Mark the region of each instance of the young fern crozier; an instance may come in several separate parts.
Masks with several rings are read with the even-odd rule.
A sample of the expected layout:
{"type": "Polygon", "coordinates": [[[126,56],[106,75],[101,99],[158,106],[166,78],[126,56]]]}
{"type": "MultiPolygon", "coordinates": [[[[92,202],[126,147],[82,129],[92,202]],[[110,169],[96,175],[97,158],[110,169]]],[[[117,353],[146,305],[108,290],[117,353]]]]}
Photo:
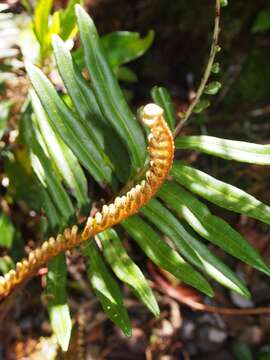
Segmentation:
{"type": "Polygon", "coordinates": [[[146,173],[146,178],[121,197],[116,197],[111,204],[103,206],[101,211],[96,213],[94,217],[89,217],[82,231],[81,232],[75,224],[72,228],[66,228],[63,233],[56,236],[56,238],[51,237],[38,248],[30,253],[27,259],[17,263],[15,269],[10,271],[2,277],[0,277],[0,299],[4,298],[9,294],[17,287],[34,275],[39,269],[50,261],[54,257],[63,252],[81,244],[95,235],[119,223],[134,214],[153,197],[166,178],[170,170],[173,161],[174,151],[174,144],[172,135],[163,117],[163,109],[154,104],[149,104],[144,107],[142,114],[142,119],[145,125],[149,127],[151,131],[148,137],[148,150],[150,157],[150,164],[149,169],[146,173]]]}

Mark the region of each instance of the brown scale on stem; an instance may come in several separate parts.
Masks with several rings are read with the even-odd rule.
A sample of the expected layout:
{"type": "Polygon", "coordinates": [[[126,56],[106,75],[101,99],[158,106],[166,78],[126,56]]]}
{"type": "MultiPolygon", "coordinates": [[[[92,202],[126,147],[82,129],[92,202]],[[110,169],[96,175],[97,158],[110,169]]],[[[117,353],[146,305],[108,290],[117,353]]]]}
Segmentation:
{"type": "Polygon", "coordinates": [[[149,169],[146,173],[146,179],[135,186],[124,195],[120,197],[116,197],[111,204],[103,206],[100,212],[96,213],[94,217],[89,217],[84,228],[80,233],[76,225],[70,228],[66,228],[63,233],[51,238],[43,243],[42,246],[31,252],[27,259],[17,263],[15,269],[10,271],[2,277],[0,277],[0,299],[4,298],[12,292],[17,287],[34,275],[40,268],[49,262],[52,258],[65,251],[71,249],[89,239],[98,233],[107,229],[117,224],[138,212],[140,208],[148,202],[155,194],[166,178],[170,170],[173,161],[174,151],[174,144],[172,135],[164,119],[162,108],[154,104],[149,104],[144,107],[142,114],[142,119],[145,125],[149,127],[151,131],[148,138],[149,145],[148,150],[150,157],[150,164],[149,169]]]}

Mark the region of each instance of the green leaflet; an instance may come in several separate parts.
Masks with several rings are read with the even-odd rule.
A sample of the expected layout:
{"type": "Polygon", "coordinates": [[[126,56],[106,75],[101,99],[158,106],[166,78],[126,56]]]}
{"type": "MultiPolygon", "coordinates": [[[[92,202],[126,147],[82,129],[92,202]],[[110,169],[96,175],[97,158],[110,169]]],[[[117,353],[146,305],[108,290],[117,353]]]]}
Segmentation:
{"type": "Polygon", "coordinates": [[[117,283],[112,276],[110,272],[104,262],[101,254],[94,240],[92,240],[82,247],[82,251],[83,255],[87,258],[87,271],[89,279],[95,292],[97,296],[100,301],[104,311],[111,320],[122,329],[123,333],[127,336],[131,336],[131,326],[129,318],[126,310],[123,304],[123,299],[119,287],[117,283]]]}
{"type": "Polygon", "coordinates": [[[138,80],[138,78],[135,72],[128,67],[126,66],[121,66],[117,68],[116,68],[114,72],[116,76],[119,81],[123,81],[131,83],[136,83],[138,80]]]}
{"type": "Polygon", "coordinates": [[[92,139],[98,149],[104,154],[103,157],[107,157],[106,161],[114,171],[119,180],[123,182],[127,181],[129,173],[129,159],[122,141],[119,136],[104,117],[101,112],[98,105],[94,94],[88,82],[84,79],[73,60],[70,53],[66,48],[62,40],[58,37],[54,35],[53,42],[54,54],[56,58],[58,69],[68,92],[87,132],[92,139]]]}
{"type": "Polygon", "coordinates": [[[266,31],[270,29],[270,6],[267,6],[267,7],[263,9],[260,11],[259,12],[255,20],[252,30],[254,33],[258,32],[262,32],[266,31]]]}
{"type": "Polygon", "coordinates": [[[12,246],[13,241],[15,233],[15,229],[13,225],[8,216],[3,213],[0,213],[0,247],[4,247],[10,249],[12,246]]]}
{"type": "MultiPolygon", "coordinates": [[[[121,31],[112,32],[100,38],[101,45],[102,45],[106,55],[108,61],[110,65],[113,69],[115,71],[120,68],[126,63],[132,61],[141,56],[146,52],[151,45],[154,37],[154,33],[151,29],[144,38],[140,38],[140,34],[135,32],[121,31]]],[[[80,68],[85,67],[84,53],[83,48],[79,48],[72,53],[73,57],[76,62],[80,68]]]]}
{"type": "Polygon", "coordinates": [[[92,20],[84,10],[84,9],[77,4],[76,11],[81,40],[83,45],[86,64],[91,77],[94,91],[101,110],[105,116],[111,123],[126,144],[131,158],[133,170],[136,171],[144,165],[146,154],[145,149],[146,145],[142,130],[130,110],[117,81],[107,60],[96,29],[92,20]]]}
{"type": "Polygon", "coordinates": [[[7,124],[9,115],[10,109],[12,105],[12,102],[10,101],[2,101],[0,104],[0,141],[2,137],[3,136],[6,129],[7,124]]]}
{"type": "Polygon", "coordinates": [[[209,201],[229,210],[252,217],[270,225],[270,207],[266,205],[244,191],[236,187],[218,180],[215,178],[201,171],[185,165],[176,160],[171,173],[176,180],[188,189],[206,199],[209,201]]]}
{"type": "MultiPolygon", "coordinates": [[[[212,215],[207,206],[202,203],[195,197],[180,187],[171,183],[169,192],[171,198],[174,197],[175,204],[173,206],[177,213],[187,221],[191,227],[203,237],[209,241],[220,247],[230,254],[263,272],[270,275],[270,270],[263,260],[258,252],[244,239],[242,235],[235,230],[227,223],[222,219],[214,215],[212,215]]],[[[166,187],[162,190],[165,191],[166,187]]]]}
{"type": "MultiPolygon", "coordinates": [[[[52,200],[46,190],[30,167],[30,175],[24,166],[30,166],[30,155],[25,151],[19,155],[19,149],[14,153],[15,157],[11,154],[5,159],[4,168],[10,180],[9,191],[16,201],[22,200],[26,202],[30,208],[38,212],[43,208],[47,216],[50,228],[54,232],[58,232],[62,226],[66,226],[65,219],[63,219],[53,203],[52,200]]],[[[20,131],[20,137],[22,137],[22,131],[20,131]]]]}
{"type": "Polygon", "coordinates": [[[25,112],[20,124],[20,133],[23,139],[25,144],[29,150],[31,161],[31,165],[37,177],[43,186],[47,191],[57,209],[61,215],[65,219],[71,219],[74,214],[74,210],[71,202],[58,177],[55,173],[50,160],[44,152],[40,144],[37,139],[37,133],[35,132],[28,112],[25,112]]]}
{"type": "Polygon", "coordinates": [[[67,302],[66,287],[66,281],[67,271],[65,254],[61,254],[51,260],[48,266],[47,284],[46,293],[48,300],[48,309],[50,320],[51,325],[53,330],[57,337],[59,343],[63,351],[67,351],[68,349],[71,334],[72,324],[69,309],[67,302]]]}
{"type": "Polygon", "coordinates": [[[220,0],[220,7],[226,7],[228,4],[228,0],[220,0]]]}
{"type": "MultiPolygon", "coordinates": [[[[236,276],[232,270],[228,267],[218,258],[211,253],[211,251],[182,225],[177,218],[156,199],[152,199],[147,205],[142,208],[142,212],[159,230],[170,238],[175,244],[179,252],[190,262],[206,273],[224,286],[246,297],[250,296],[249,292],[243,282],[236,276]]],[[[178,205],[178,199],[176,200],[171,189],[171,184],[167,181],[157,195],[174,209],[177,209],[178,205]]]]}
{"type": "MultiPolygon", "coordinates": [[[[38,212],[43,208],[47,214],[49,225],[52,231],[56,232],[60,230],[59,224],[64,226],[66,224],[61,224],[60,214],[59,214],[46,190],[33,172],[30,163],[30,155],[27,151],[23,151],[23,154],[20,153],[21,146],[12,155],[11,153],[5,158],[4,167],[6,172],[10,180],[9,191],[14,199],[17,201],[22,200],[26,202],[30,208],[38,212]]],[[[22,131],[20,131],[20,138],[23,137],[22,131]]],[[[21,125],[24,123],[21,120],[21,125]]],[[[21,145],[21,142],[17,143],[21,145]]]]}
{"type": "Polygon", "coordinates": [[[44,143],[49,154],[63,181],[75,197],[80,207],[85,207],[89,202],[87,192],[87,181],[82,169],[77,159],[71,151],[62,140],[59,135],[54,132],[37,96],[34,91],[30,91],[31,99],[36,117],[36,121],[44,143]]]}
{"type": "Polygon", "coordinates": [[[63,40],[66,40],[75,36],[77,32],[77,28],[75,12],[75,5],[78,3],[82,4],[84,0],[69,0],[67,5],[65,9],[61,9],[60,12],[60,23],[61,29],[59,34],[63,40]]]}
{"type": "MultiPolygon", "coordinates": [[[[69,308],[66,299],[66,277],[67,273],[65,255],[61,254],[53,259],[48,265],[47,286],[46,290],[48,297],[48,309],[51,325],[54,332],[63,351],[67,351],[70,339],[72,326],[69,308]]],[[[68,196],[60,185],[59,189],[61,189],[59,198],[52,196],[55,184],[59,186],[57,177],[52,176],[53,180],[52,182],[48,181],[48,172],[53,171],[53,167],[49,169],[45,161],[46,166],[43,168],[45,177],[45,183],[41,182],[38,176],[33,179],[37,187],[42,206],[47,216],[49,225],[50,232],[57,232],[63,230],[73,215],[73,209],[71,204],[68,196]],[[65,201],[62,202],[61,195],[65,201]],[[47,182],[48,186],[43,187],[47,182]]],[[[34,170],[37,174],[37,169],[35,163],[33,163],[34,170]]],[[[43,162],[41,160],[40,165],[42,169],[43,162]]],[[[41,146],[39,150],[43,151],[41,146]]],[[[41,153],[38,153],[39,158],[41,153]]],[[[31,142],[29,145],[32,146],[31,142]]]]}
{"type": "Polygon", "coordinates": [[[176,138],[175,145],[177,149],[183,149],[194,150],[198,151],[223,158],[229,160],[233,160],[248,163],[263,165],[270,165],[270,145],[263,145],[239,141],[230,140],[213,137],[211,136],[202,135],[200,136],[183,136],[176,138]]]}
{"type": "Polygon", "coordinates": [[[37,183],[41,200],[42,202],[42,207],[44,210],[46,214],[48,222],[48,226],[52,231],[53,232],[57,233],[58,232],[66,226],[67,222],[66,218],[63,217],[55,205],[49,194],[49,192],[45,189],[37,178],[35,178],[35,183],[37,183]]]}
{"type": "Polygon", "coordinates": [[[210,102],[208,99],[200,99],[196,105],[195,106],[193,110],[194,113],[197,114],[201,113],[203,111],[209,107],[211,103],[210,102]]]}
{"type": "MultiPolygon", "coordinates": [[[[67,277],[67,270],[65,254],[61,254],[52,259],[48,265],[48,269],[46,293],[48,300],[48,304],[47,304],[50,321],[51,326],[63,351],[67,351],[71,335],[72,325],[71,317],[69,307],[67,301],[66,287],[67,277]]],[[[38,193],[42,201],[42,206],[47,216],[49,225],[46,235],[63,231],[63,230],[67,225],[69,221],[69,214],[65,215],[61,213],[51,198],[49,191],[43,187],[39,180],[35,178],[34,180],[39,188],[38,193]]]]}
{"type": "Polygon", "coordinates": [[[172,99],[167,89],[163,87],[160,87],[156,86],[152,88],[151,93],[152,98],[155,102],[157,104],[163,108],[165,113],[165,118],[171,130],[174,130],[175,126],[176,116],[176,112],[173,104],[172,99]]]}
{"type": "Polygon", "coordinates": [[[211,82],[207,85],[206,85],[204,89],[204,93],[208,95],[216,95],[219,91],[221,87],[222,86],[220,82],[216,81],[213,81],[211,82]]]}
{"type": "MultiPolygon", "coordinates": [[[[51,165],[50,160],[44,152],[42,147],[39,142],[39,134],[35,132],[27,109],[20,123],[20,135],[23,139],[29,150],[31,160],[31,164],[35,174],[34,182],[39,189],[38,194],[41,199],[41,203],[47,215],[51,231],[63,229],[69,221],[74,216],[74,209],[68,196],[61,184],[59,179],[51,165]]],[[[72,325],[68,305],[66,301],[66,268],[65,255],[61,254],[53,259],[49,264],[47,280],[48,308],[50,320],[52,328],[56,335],[59,343],[63,351],[67,351],[70,338],[72,325]]]]}
{"type": "MultiPolygon", "coordinates": [[[[99,109],[95,99],[94,94],[91,94],[89,103],[88,100],[85,96],[83,89],[80,88],[79,83],[75,77],[79,78],[81,72],[77,71],[75,74],[75,66],[72,60],[71,54],[66,48],[64,43],[56,34],[53,38],[53,48],[55,57],[57,64],[58,70],[64,83],[66,88],[83,123],[89,135],[92,139],[96,146],[101,149],[104,145],[102,138],[100,137],[101,131],[97,133],[92,129],[96,129],[86,119],[90,116],[97,117],[101,118],[99,109]]],[[[92,92],[90,88],[86,93],[92,92]]],[[[83,82],[83,76],[80,82],[83,82]]]]}
{"type": "Polygon", "coordinates": [[[13,260],[8,256],[2,256],[4,257],[0,257],[0,274],[5,274],[11,270],[15,268],[15,265],[13,260]]]}
{"type": "Polygon", "coordinates": [[[4,159],[4,169],[9,179],[9,183],[8,192],[16,201],[20,200],[24,200],[30,207],[36,211],[40,210],[42,206],[42,202],[41,197],[39,194],[39,187],[41,187],[41,183],[38,187],[34,182],[33,175],[34,174],[30,174],[26,171],[25,166],[26,164],[30,163],[29,157],[26,151],[23,157],[16,156],[16,150],[13,154],[9,153],[4,159]]]}
{"type": "Polygon", "coordinates": [[[77,32],[77,27],[75,13],[75,4],[84,2],[77,0],[69,0],[67,5],[65,9],[61,9],[53,13],[50,18],[50,13],[52,8],[53,2],[52,0],[39,0],[35,8],[33,19],[33,24],[34,32],[39,43],[40,47],[41,63],[50,54],[51,50],[51,38],[52,34],[58,34],[65,40],[66,40],[75,36],[77,32]]]}
{"type": "Polygon", "coordinates": [[[98,235],[102,243],[103,249],[103,253],[107,261],[112,268],[117,277],[122,281],[128,285],[135,294],[148,308],[157,318],[160,314],[158,305],[152,291],[139,267],[134,263],[127,253],[116,231],[112,229],[110,229],[103,232],[98,235]]]}
{"type": "Polygon", "coordinates": [[[49,41],[49,27],[48,29],[49,23],[49,17],[53,2],[52,0],[39,0],[35,8],[33,26],[34,24],[34,30],[37,38],[40,44],[42,57],[45,56],[47,49],[48,51],[49,41]]]}
{"type": "Polygon", "coordinates": [[[133,216],[121,223],[121,224],[147,255],[155,264],[169,272],[179,279],[203,292],[209,296],[213,296],[213,291],[211,287],[204,277],[190,266],[181,256],[165,243],[161,237],[143,220],[138,216],[133,216]]]}
{"type": "Polygon", "coordinates": [[[78,117],[72,112],[62,100],[51,83],[42,72],[41,70],[29,63],[26,67],[31,81],[44,109],[48,115],[52,128],[56,131],[78,159],[86,168],[95,179],[97,181],[103,181],[110,183],[112,175],[112,171],[106,162],[107,156],[103,153],[100,152],[78,117]]]}
{"type": "Polygon", "coordinates": [[[218,74],[220,71],[220,63],[216,62],[215,62],[212,67],[211,70],[212,73],[214,74],[218,74]]]}
{"type": "Polygon", "coordinates": [[[112,67],[117,67],[133,60],[141,56],[148,50],[152,43],[154,38],[154,31],[150,30],[144,38],[140,38],[140,34],[136,32],[120,31],[113,32],[106,35],[101,38],[101,42],[107,56],[109,62],[112,67]]]}

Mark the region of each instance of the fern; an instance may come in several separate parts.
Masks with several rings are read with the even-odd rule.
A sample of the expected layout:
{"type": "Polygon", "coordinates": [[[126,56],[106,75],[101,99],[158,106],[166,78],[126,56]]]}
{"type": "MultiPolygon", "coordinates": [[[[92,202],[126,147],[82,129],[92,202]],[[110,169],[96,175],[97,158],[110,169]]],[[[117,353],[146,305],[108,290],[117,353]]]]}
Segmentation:
{"type": "MultiPolygon", "coordinates": [[[[67,272],[64,254],[60,253],[86,242],[80,249],[87,262],[89,280],[108,317],[118,325],[126,335],[130,335],[131,327],[121,291],[111,272],[128,285],[136,296],[158,317],[159,311],[157,303],[142,270],[135,264],[122,243],[123,234],[136,242],[149,259],[160,267],[209,296],[215,294],[205,275],[245,297],[251,296],[246,284],[220,259],[212,254],[203,239],[214,244],[233,256],[268,275],[270,270],[260,255],[240,234],[221,218],[212,213],[202,199],[229,210],[255,218],[269,225],[269,207],[242,190],[221,181],[180,161],[175,161],[168,177],[174,149],[170,131],[174,132],[176,150],[195,150],[228,160],[241,161],[269,166],[269,144],[265,146],[203,136],[178,136],[192,114],[203,110],[203,104],[220,89],[219,81],[209,81],[210,74],[217,74],[219,66],[215,62],[218,45],[220,2],[216,0],[216,14],[211,53],[196,96],[186,113],[179,119],[167,90],[162,87],[154,87],[151,93],[153,99],[164,111],[165,122],[161,113],[151,115],[149,111],[160,109],[156,106],[144,108],[144,119],[154,134],[149,139],[150,170],[149,171],[144,130],[133,114],[118,83],[116,75],[124,63],[141,55],[149,46],[153,37],[152,31],[144,40],[138,39],[138,34],[131,36],[132,42],[136,39],[139,50],[135,53],[130,50],[126,58],[121,54],[109,53],[108,38],[101,39],[92,20],[80,5],[76,5],[76,19],[82,47],[73,53],[68,50],[64,42],[77,28],[74,20],[73,25],[68,34],[58,31],[59,36],[48,39],[36,14],[35,29],[38,41],[43,42],[40,65],[53,52],[66,92],[58,92],[51,81],[40,68],[28,63],[26,67],[33,88],[22,115],[17,143],[23,147],[14,147],[5,158],[6,171],[15,190],[21,190],[16,178],[20,174],[20,180],[36,192],[36,200],[21,191],[17,198],[24,198],[32,208],[39,212],[43,211],[47,218],[43,232],[44,238],[49,237],[38,249],[30,253],[28,260],[20,262],[0,280],[0,293],[4,298],[14,288],[34,274],[41,265],[50,261],[49,266],[47,294],[51,300],[48,305],[52,326],[63,349],[67,351],[71,329],[70,313],[67,305],[66,280],[67,272]],[[84,228],[76,221],[90,211],[92,201],[97,199],[105,188],[110,195],[105,198],[111,205],[104,205],[100,211],[89,217],[84,228]],[[84,65],[89,73],[83,77],[81,69],[84,65]],[[90,190],[89,183],[94,184],[97,191],[90,190]],[[165,240],[165,236],[171,239],[170,244],[165,240]],[[157,197],[148,202],[157,193],[157,197]]],[[[0,229],[14,227],[1,215],[0,229]]],[[[123,34],[110,35],[116,44],[123,44],[123,34]]],[[[1,246],[10,246],[12,238],[4,237],[1,246]]],[[[46,17],[48,26],[49,2],[47,12],[42,14],[38,8],[35,13],[46,17]]],[[[75,19],[71,9],[67,14],[75,19]]],[[[39,7],[45,6],[41,0],[39,7]]]]}

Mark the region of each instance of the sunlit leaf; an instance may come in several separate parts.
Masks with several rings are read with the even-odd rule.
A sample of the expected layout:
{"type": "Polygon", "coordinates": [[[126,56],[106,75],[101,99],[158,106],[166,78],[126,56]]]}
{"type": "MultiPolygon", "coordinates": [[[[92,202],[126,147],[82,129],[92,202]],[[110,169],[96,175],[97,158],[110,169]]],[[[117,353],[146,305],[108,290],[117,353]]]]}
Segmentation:
{"type": "Polygon", "coordinates": [[[154,86],[151,91],[151,95],[156,104],[157,104],[163,108],[165,113],[165,118],[171,129],[172,130],[173,130],[175,126],[176,116],[176,111],[173,104],[172,99],[169,93],[166,88],[162,87],[154,86]]]}
{"type": "Polygon", "coordinates": [[[71,202],[57,175],[55,173],[50,160],[44,151],[41,145],[38,140],[38,135],[35,131],[30,116],[30,114],[26,112],[23,117],[20,124],[21,135],[24,139],[24,143],[27,147],[30,153],[31,165],[36,175],[40,182],[47,191],[57,209],[63,218],[64,221],[71,219],[74,214],[74,210],[71,202]]]}
{"type": "Polygon", "coordinates": [[[60,21],[60,11],[55,11],[57,12],[54,12],[51,18],[51,21],[49,31],[49,39],[51,43],[52,35],[54,34],[58,34],[60,31],[61,26],[60,21]]]}
{"type": "Polygon", "coordinates": [[[24,158],[16,155],[20,151],[15,151],[14,154],[9,153],[4,159],[4,168],[9,180],[8,192],[16,201],[21,200],[25,201],[32,209],[37,211],[41,209],[42,204],[41,195],[39,191],[39,187],[34,183],[33,174],[27,172],[24,166],[27,161],[30,167],[30,161],[29,157],[26,157],[27,153],[24,151],[24,158]]]}
{"type": "Polygon", "coordinates": [[[117,67],[133,60],[143,55],[148,49],[151,45],[153,41],[154,37],[154,31],[150,30],[144,38],[140,38],[140,34],[135,32],[122,31],[118,31],[110,33],[102,37],[101,42],[111,66],[113,67],[117,67]]]}
{"type": "Polygon", "coordinates": [[[81,40],[83,45],[86,64],[93,84],[93,89],[102,112],[112,124],[127,146],[132,160],[133,169],[137,170],[143,166],[145,158],[145,141],[142,130],[139,125],[134,116],[131,112],[106,57],[105,53],[100,41],[97,31],[93,22],[83,8],[77,5],[76,11],[81,40]]]}
{"type": "Polygon", "coordinates": [[[75,156],[62,140],[57,133],[54,132],[46,115],[36,94],[32,90],[31,95],[32,104],[35,112],[37,125],[39,126],[40,133],[45,144],[51,159],[52,159],[60,175],[64,182],[76,198],[80,207],[82,207],[88,204],[87,181],[82,169],[79,164],[75,156]]]}
{"type": "MultiPolygon", "coordinates": [[[[207,206],[198,200],[197,198],[180,187],[175,185],[176,186],[171,186],[170,193],[174,198],[177,203],[174,207],[178,214],[186,220],[193,229],[206,239],[222,248],[227,252],[270,276],[270,270],[263,260],[258,252],[244,239],[242,235],[235,230],[227,223],[222,219],[214,215],[212,215],[207,206]]],[[[179,180],[179,176],[174,176],[177,181],[179,180]]]]}
{"type": "Polygon", "coordinates": [[[126,220],[121,224],[138,244],[146,254],[155,264],[169,272],[179,279],[203,292],[209,296],[213,296],[213,290],[209,284],[202,276],[202,275],[192,268],[179,254],[166,244],[164,240],[160,237],[156,231],[138,216],[132,216],[126,220]]]}
{"type": "Polygon", "coordinates": [[[112,276],[110,272],[104,262],[101,254],[95,242],[93,240],[83,247],[82,251],[87,260],[87,271],[89,279],[95,292],[97,296],[100,301],[104,311],[111,320],[122,329],[123,333],[127,336],[131,336],[131,326],[129,318],[126,310],[123,304],[123,298],[121,292],[117,283],[112,276]]]}
{"type": "Polygon", "coordinates": [[[49,43],[49,17],[53,2],[52,0],[39,0],[35,8],[34,15],[34,30],[37,38],[40,44],[41,50],[41,56],[44,57],[48,49],[49,43]]]}
{"type": "MultiPolygon", "coordinates": [[[[5,157],[4,165],[5,171],[9,179],[8,193],[17,201],[23,201],[27,203],[30,208],[38,212],[42,209],[46,212],[50,228],[54,231],[58,231],[61,223],[66,220],[61,218],[61,214],[58,212],[48,194],[43,186],[35,175],[31,167],[30,157],[27,151],[21,150],[23,146],[19,146],[13,154],[9,153],[9,156],[5,157]]],[[[21,142],[18,144],[22,145],[21,142]]]]}
{"type": "Polygon", "coordinates": [[[198,151],[223,158],[228,160],[232,160],[249,163],[261,165],[270,165],[270,145],[263,145],[240,141],[231,140],[213,137],[211,136],[202,135],[200,136],[182,136],[177,138],[175,142],[176,149],[181,149],[194,150],[198,151]]]}
{"type": "Polygon", "coordinates": [[[65,255],[61,254],[56,257],[50,262],[48,267],[47,284],[46,292],[48,301],[48,308],[50,320],[51,325],[53,330],[57,337],[59,343],[63,351],[67,351],[68,349],[71,333],[72,327],[72,323],[70,315],[69,308],[67,303],[66,286],[66,278],[67,272],[65,255]]]}
{"type": "Polygon", "coordinates": [[[20,52],[22,53],[24,61],[28,61],[32,63],[38,64],[41,60],[40,55],[41,57],[41,52],[40,54],[41,49],[40,44],[36,36],[31,27],[28,27],[21,30],[18,37],[18,44],[20,48],[20,52]]]}
{"type": "Polygon", "coordinates": [[[61,137],[68,147],[72,150],[74,154],[93,176],[98,181],[111,182],[112,170],[106,163],[103,154],[99,150],[86,130],[83,124],[77,116],[67,106],[60,97],[53,86],[42,72],[36,67],[28,63],[27,67],[27,71],[36,92],[42,104],[44,109],[47,113],[52,127],[61,137]]]}
{"type": "MultiPolygon", "coordinates": [[[[152,199],[142,210],[143,213],[158,229],[172,240],[181,254],[191,263],[223,285],[234,291],[246,297],[250,296],[249,292],[243,282],[236,276],[232,270],[228,267],[207,248],[195,235],[180,223],[178,219],[156,199],[152,199]]],[[[180,204],[175,197],[173,184],[167,182],[157,194],[176,211],[180,205],[180,204]]]]}
{"type": "Polygon", "coordinates": [[[221,181],[197,169],[187,166],[180,162],[176,161],[174,167],[173,165],[172,173],[176,180],[188,189],[206,199],[209,201],[229,210],[255,218],[269,225],[270,223],[270,207],[266,205],[244,191],[236,187],[221,181]]]}
{"type": "Polygon", "coordinates": [[[12,223],[7,215],[3,213],[0,213],[0,247],[12,248],[11,247],[12,245],[15,232],[15,229],[12,223]]]}
{"type": "Polygon", "coordinates": [[[98,234],[100,239],[103,247],[103,253],[108,263],[109,263],[117,277],[122,281],[128,285],[135,294],[148,308],[157,318],[160,314],[158,305],[152,291],[139,267],[134,263],[127,253],[116,231],[112,229],[110,229],[98,234]]]}
{"type": "Polygon", "coordinates": [[[67,5],[65,9],[61,9],[60,14],[60,19],[61,29],[59,33],[59,34],[63,40],[66,40],[75,36],[77,32],[77,28],[75,12],[75,5],[79,3],[79,4],[83,4],[83,0],[69,0],[67,5]]]}
{"type": "Polygon", "coordinates": [[[90,87],[90,83],[85,80],[72,59],[70,52],[66,48],[64,44],[59,37],[54,36],[53,41],[53,47],[59,71],[75,107],[85,128],[85,130],[96,146],[106,159],[106,163],[114,170],[116,175],[122,182],[126,182],[129,174],[129,159],[122,141],[119,136],[111,126],[108,121],[101,112],[96,100],[94,93],[90,87]]]}

